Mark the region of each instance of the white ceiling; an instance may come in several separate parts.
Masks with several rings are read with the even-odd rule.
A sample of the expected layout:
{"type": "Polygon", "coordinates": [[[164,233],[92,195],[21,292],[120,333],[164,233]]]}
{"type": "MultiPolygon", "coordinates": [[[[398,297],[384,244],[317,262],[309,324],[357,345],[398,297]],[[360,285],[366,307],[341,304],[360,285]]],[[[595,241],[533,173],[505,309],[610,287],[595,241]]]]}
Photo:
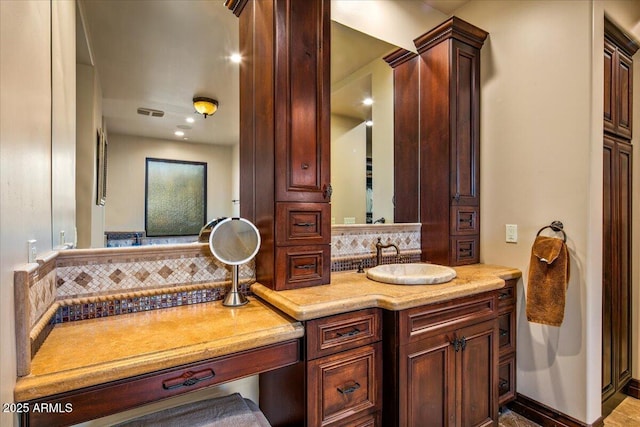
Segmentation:
{"type": "MultiPolygon", "coordinates": [[[[109,133],[136,135],[165,139],[183,140],[173,134],[180,127],[190,126],[184,132],[189,142],[220,144],[235,144],[239,138],[239,65],[232,63],[228,57],[239,49],[238,20],[224,5],[222,0],[79,0],[81,18],[79,30],[86,29],[88,43],[78,36],[77,56],[80,63],[95,62],[103,93],[103,113],[109,133]],[[193,96],[205,96],[219,100],[219,111],[206,119],[194,112],[192,102],[193,96]],[[136,114],[139,106],[165,111],[164,118],[155,118],[136,114]],[[194,124],[184,122],[187,117],[196,118],[194,124]]],[[[393,50],[394,46],[333,22],[332,33],[332,82],[340,80],[354,70],[393,50]]],[[[353,93],[339,93],[332,97],[332,110],[344,114],[363,117],[368,113],[360,105],[361,93],[367,90],[367,83],[363,81],[360,85],[354,85],[353,93]],[[357,93],[357,107],[353,100],[357,93]]],[[[426,4],[448,14],[467,0],[423,0],[426,4]]]]}

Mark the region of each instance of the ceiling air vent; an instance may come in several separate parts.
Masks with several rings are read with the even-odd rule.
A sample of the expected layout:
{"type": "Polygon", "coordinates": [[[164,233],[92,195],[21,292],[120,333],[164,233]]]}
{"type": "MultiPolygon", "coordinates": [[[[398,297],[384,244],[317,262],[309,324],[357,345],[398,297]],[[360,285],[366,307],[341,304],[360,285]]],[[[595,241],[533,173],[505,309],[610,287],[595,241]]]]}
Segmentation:
{"type": "Polygon", "coordinates": [[[155,117],[163,117],[164,115],[164,111],[147,108],[141,107],[137,109],[137,113],[141,115],[155,117]]]}

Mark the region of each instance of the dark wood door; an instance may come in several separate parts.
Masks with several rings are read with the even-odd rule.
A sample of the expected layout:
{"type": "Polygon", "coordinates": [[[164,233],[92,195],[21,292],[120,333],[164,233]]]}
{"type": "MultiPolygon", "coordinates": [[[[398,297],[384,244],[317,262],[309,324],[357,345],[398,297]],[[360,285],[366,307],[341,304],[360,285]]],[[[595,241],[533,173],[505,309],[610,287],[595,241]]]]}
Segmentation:
{"type": "Polygon", "coordinates": [[[455,409],[456,395],[456,353],[452,344],[454,333],[444,333],[401,347],[400,348],[400,365],[398,382],[399,388],[399,426],[409,426],[418,427],[422,426],[443,427],[456,425],[456,413],[455,409]]]}
{"type": "Polygon", "coordinates": [[[631,257],[632,173],[632,146],[628,142],[605,134],[603,145],[603,269],[602,292],[602,386],[603,400],[607,400],[623,387],[631,377],[631,265],[630,261],[631,257]]]}
{"type": "Polygon", "coordinates": [[[498,325],[497,321],[492,320],[457,330],[457,336],[463,343],[457,355],[458,359],[457,368],[458,385],[456,400],[458,405],[459,421],[456,425],[467,427],[492,426],[497,418],[498,383],[496,369],[498,365],[498,325]]]}
{"type": "Polygon", "coordinates": [[[498,320],[490,320],[453,331],[443,332],[416,342],[400,347],[399,394],[399,425],[419,427],[424,426],[491,426],[497,418],[498,386],[497,382],[498,352],[498,320]]]}
{"type": "Polygon", "coordinates": [[[479,106],[480,74],[479,63],[480,50],[459,41],[453,40],[452,45],[451,58],[452,62],[451,69],[451,113],[454,118],[450,125],[451,139],[450,194],[453,205],[475,206],[479,205],[479,106]]]}
{"type": "Polygon", "coordinates": [[[330,28],[329,1],[284,1],[276,3],[276,41],[278,48],[275,66],[275,155],[276,201],[329,202],[330,120],[329,100],[330,28]]]}

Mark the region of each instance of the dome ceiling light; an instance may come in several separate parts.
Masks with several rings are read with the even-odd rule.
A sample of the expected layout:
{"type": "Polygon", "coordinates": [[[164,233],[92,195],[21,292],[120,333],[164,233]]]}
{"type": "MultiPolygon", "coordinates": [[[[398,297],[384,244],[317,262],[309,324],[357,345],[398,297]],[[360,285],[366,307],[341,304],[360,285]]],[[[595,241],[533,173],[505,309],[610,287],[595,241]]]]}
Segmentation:
{"type": "Polygon", "coordinates": [[[212,115],[217,111],[218,107],[218,101],[210,98],[204,97],[194,97],[193,100],[193,104],[196,111],[200,114],[204,115],[205,118],[212,115]]]}

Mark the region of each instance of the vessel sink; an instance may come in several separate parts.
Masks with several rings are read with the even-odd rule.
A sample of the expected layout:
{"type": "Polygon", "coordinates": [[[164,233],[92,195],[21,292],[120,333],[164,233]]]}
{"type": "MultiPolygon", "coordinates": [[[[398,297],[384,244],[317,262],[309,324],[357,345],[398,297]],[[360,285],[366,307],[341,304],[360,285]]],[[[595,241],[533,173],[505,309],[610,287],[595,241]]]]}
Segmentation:
{"type": "Polygon", "coordinates": [[[405,264],[387,264],[381,265],[368,269],[366,273],[367,277],[372,280],[390,284],[411,285],[439,284],[448,282],[456,277],[456,272],[452,268],[435,264],[419,263],[409,263],[405,264]]]}

